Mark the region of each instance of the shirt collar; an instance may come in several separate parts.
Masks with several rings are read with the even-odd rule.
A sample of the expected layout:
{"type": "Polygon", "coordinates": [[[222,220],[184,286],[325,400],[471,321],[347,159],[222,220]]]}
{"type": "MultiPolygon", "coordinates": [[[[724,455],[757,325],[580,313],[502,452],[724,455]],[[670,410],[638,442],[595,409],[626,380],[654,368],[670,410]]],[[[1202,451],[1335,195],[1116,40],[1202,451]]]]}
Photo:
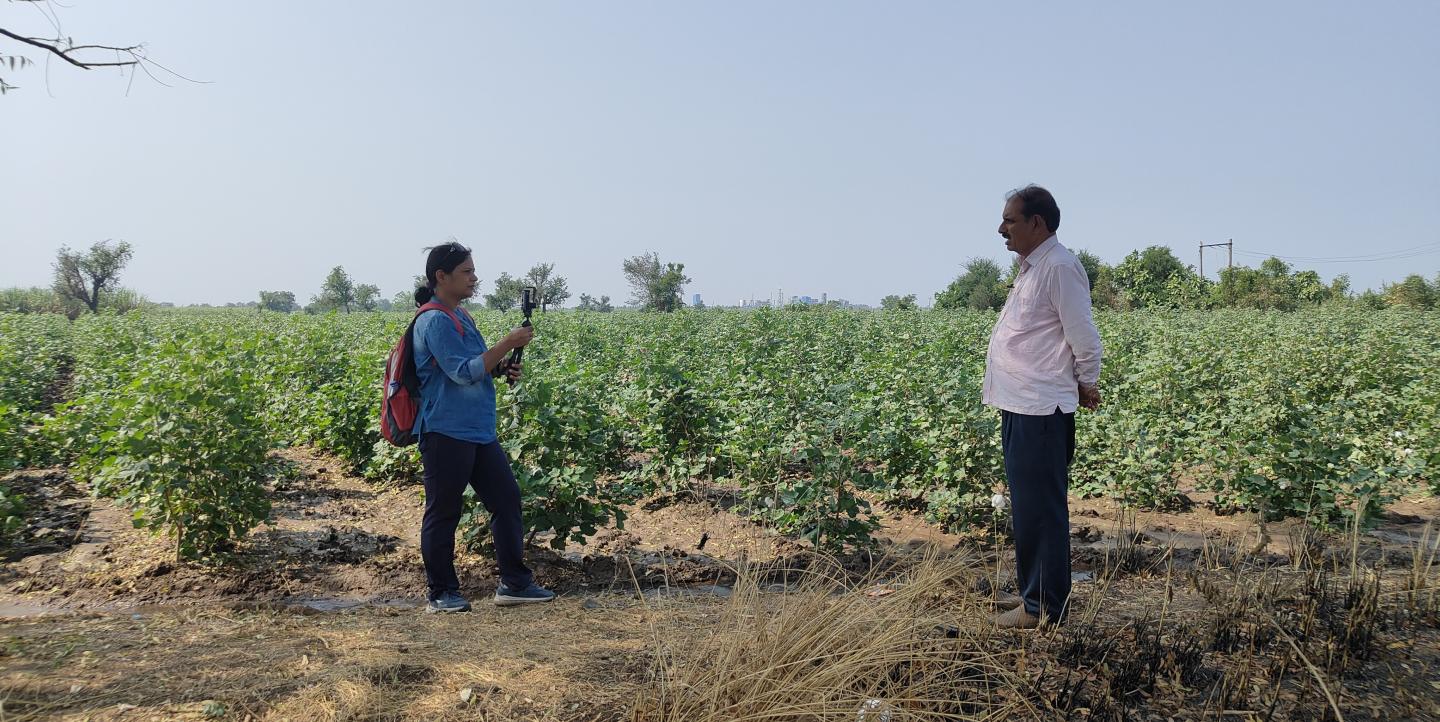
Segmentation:
{"type": "Polygon", "coordinates": [[[1038,246],[1027,256],[1022,259],[1020,264],[1022,269],[1027,269],[1031,267],[1058,245],[1058,238],[1056,234],[1052,234],[1038,246]]]}

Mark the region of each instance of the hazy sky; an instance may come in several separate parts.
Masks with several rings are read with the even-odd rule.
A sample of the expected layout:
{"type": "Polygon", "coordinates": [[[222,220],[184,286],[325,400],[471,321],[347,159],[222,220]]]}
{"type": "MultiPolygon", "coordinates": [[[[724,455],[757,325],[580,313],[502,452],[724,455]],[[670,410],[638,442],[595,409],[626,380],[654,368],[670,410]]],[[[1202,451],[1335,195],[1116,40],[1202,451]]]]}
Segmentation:
{"type": "MultiPolygon", "coordinates": [[[[311,2],[295,3],[70,0],[56,11],[75,43],[147,44],[151,58],[204,84],[161,84],[108,71],[81,71],[27,52],[38,65],[2,75],[20,89],[0,98],[0,286],[47,284],[55,250],[109,238],[130,241],[136,256],[121,281],[160,302],[253,301],[259,289],[291,290],[307,301],[332,265],[393,295],[424,269],[421,248],[452,236],[475,248],[483,278],[553,260],[573,291],[628,299],[620,261],[648,250],[682,263],[708,303],[733,304],[746,297],[811,294],[874,304],[887,293],[916,293],[926,304],[971,256],[1006,256],[996,229],[1006,190],[1032,181],[1052,188],[1062,208],[1061,240],[1115,262],[1131,249],[1164,243],[1193,265],[1197,243],[1234,239],[1237,249],[1330,259],[1422,247],[1423,255],[1375,262],[1303,263],[1328,277],[1346,271],[1360,289],[1440,265],[1440,2],[973,3],[969,2],[311,2]]],[[[0,27],[33,34],[54,33],[31,3],[3,3],[0,27]]],[[[1205,258],[1211,272],[1223,262],[1222,250],[1205,258]]]]}

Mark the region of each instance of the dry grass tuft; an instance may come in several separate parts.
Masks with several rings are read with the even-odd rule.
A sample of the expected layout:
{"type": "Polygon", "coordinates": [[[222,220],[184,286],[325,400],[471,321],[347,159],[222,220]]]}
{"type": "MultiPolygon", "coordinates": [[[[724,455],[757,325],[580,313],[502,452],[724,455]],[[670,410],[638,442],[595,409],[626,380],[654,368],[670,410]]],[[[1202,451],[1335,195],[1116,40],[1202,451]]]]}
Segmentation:
{"type": "Polygon", "coordinates": [[[631,720],[680,722],[839,719],[872,722],[908,720],[971,720],[1008,719],[1031,712],[1000,692],[1016,685],[1015,652],[987,650],[987,640],[996,636],[980,598],[966,591],[984,571],[971,556],[944,556],[929,550],[921,558],[888,565],[856,582],[836,566],[819,561],[799,574],[800,582],[781,594],[762,591],[763,574],[741,568],[734,592],[711,636],[697,647],[678,651],[657,638],[657,665],[651,683],[632,710],[631,720]]]}

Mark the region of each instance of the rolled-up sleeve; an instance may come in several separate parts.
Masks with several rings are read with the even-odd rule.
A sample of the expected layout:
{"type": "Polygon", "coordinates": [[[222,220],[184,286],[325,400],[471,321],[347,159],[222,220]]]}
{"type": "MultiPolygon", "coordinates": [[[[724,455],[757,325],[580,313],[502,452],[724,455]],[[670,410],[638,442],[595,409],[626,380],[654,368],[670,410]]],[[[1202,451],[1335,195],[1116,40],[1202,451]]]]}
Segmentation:
{"type": "MultiPolygon", "coordinates": [[[[481,358],[468,353],[454,324],[448,316],[438,311],[429,311],[416,320],[417,352],[422,343],[424,348],[423,356],[431,358],[447,376],[457,384],[468,385],[474,384],[486,375],[481,358]]],[[[417,362],[422,361],[421,357],[417,356],[417,362]]]]}
{"type": "Polygon", "coordinates": [[[1088,278],[1082,266],[1077,263],[1061,263],[1055,268],[1050,290],[1051,299],[1059,313],[1065,338],[1074,356],[1074,368],[1077,381],[1087,386],[1098,383],[1101,366],[1102,349],[1100,337],[1092,316],[1090,292],[1088,278]]]}

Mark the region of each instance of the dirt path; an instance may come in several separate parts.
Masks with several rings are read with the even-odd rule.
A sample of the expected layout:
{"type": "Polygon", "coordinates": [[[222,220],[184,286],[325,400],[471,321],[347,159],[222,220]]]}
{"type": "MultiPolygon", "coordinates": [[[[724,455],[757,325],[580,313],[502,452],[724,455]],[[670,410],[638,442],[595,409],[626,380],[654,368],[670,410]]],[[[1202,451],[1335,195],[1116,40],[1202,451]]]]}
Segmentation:
{"type": "MultiPolygon", "coordinates": [[[[423,574],[416,539],[422,506],[419,488],[383,489],[336,471],[337,463],[305,450],[288,450],[273,492],[273,524],[254,531],[231,566],[212,568],[175,562],[167,540],[130,527],[128,513],[105,500],[93,501],[59,469],[13,474],[5,483],[42,502],[0,571],[0,632],[0,719],[624,719],[632,701],[650,687],[657,657],[703,655],[728,603],[735,559],[800,565],[804,549],[751,523],[704,495],[636,503],[624,530],[610,529],[561,553],[529,551],[538,579],[562,594],[551,606],[502,610],[481,602],[469,616],[441,617],[420,613],[423,574]]],[[[1054,689],[1053,666],[1108,691],[1122,672],[1162,664],[1154,647],[1181,651],[1187,634],[1206,661],[1186,684],[1226,687],[1248,656],[1219,646],[1231,627],[1265,640],[1252,611],[1302,603],[1315,564],[1356,545],[1385,591],[1366,657],[1339,685],[1349,718],[1374,708],[1383,718],[1427,709],[1440,716],[1440,609],[1432,620],[1402,605],[1407,567],[1435,543],[1424,531],[1440,510],[1434,498],[1415,496],[1394,505],[1380,525],[1354,539],[1314,539],[1292,525],[1270,525],[1266,544],[1244,516],[1217,517],[1201,507],[1184,512],[1132,514],[1105,500],[1072,500],[1076,606],[1086,621],[1050,635],[998,636],[984,644],[1034,655],[1032,695],[1074,703],[1078,690],[1054,689]],[[1158,618],[1172,636],[1144,638],[1139,630],[1158,618]],[[1271,596],[1226,597],[1248,584],[1271,596]],[[1113,670],[1110,657],[1131,665],[1113,670]],[[1324,552],[1301,559],[1300,549],[1324,552]]],[[[881,557],[925,547],[975,559],[974,573],[965,587],[946,591],[951,608],[975,615],[988,588],[1007,585],[1008,550],[942,531],[911,515],[891,515],[881,535],[881,557]]],[[[1280,669],[1279,719],[1322,709],[1300,664],[1280,669]]],[[[1149,691],[1145,718],[1193,719],[1206,700],[1180,687],[1149,691]]],[[[466,595],[480,601],[493,592],[494,569],[484,558],[462,552],[458,561],[466,595]]],[[[776,571],[765,598],[784,606],[790,576],[776,571]]],[[[862,555],[847,561],[861,574],[874,559],[862,555]]],[[[1265,655],[1284,649],[1272,634],[1265,655]]],[[[1320,612],[1344,615],[1338,600],[1320,612]]]]}
{"type": "MultiPolygon", "coordinates": [[[[390,606],[419,605],[424,592],[417,537],[423,505],[420,487],[382,488],[340,472],[338,462],[301,448],[279,452],[284,472],[274,481],[272,522],[254,531],[238,551],[235,563],[217,568],[175,562],[168,540],[131,527],[128,512],[107,499],[93,500],[59,469],[18,472],[5,483],[39,501],[28,528],[0,569],[0,616],[32,615],[36,611],[121,611],[141,605],[197,603],[299,605],[325,610],[363,605],[390,606]]],[[[528,558],[540,581],[564,594],[583,594],[618,588],[725,583],[735,559],[765,562],[804,554],[804,548],[753,524],[709,498],[651,499],[631,506],[625,529],[606,528],[584,545],[569,545],[562,553],[531,547],[528,558]]],[[[1291,562],[1301,546],[1317,542],[1304,524],[1294,520],[1267,525],[1263,541],[1251,515],[1216,516],[1201,505],[1184,512],[1127,512],[1111,499],[1071,499],[1075,570],[1090,573],[1120,551],[1149,560],[1176,557],[1183,563],[1194,562],[1206,547],[1225,544],[1248,547],[1277,565],[1291,562]]],[[[1420,494],[1400,500],[1360,541],[1365,556],[1403,566],[1440,513],[1440,500],[1420,494]]],[[[884,549],[902,550],[928,544],[952,549],[973,541],[962,535],[947,534],[914,515],[893,513],[878,536],[884,549]]],[[[495,568],[488,559],[462,551],[456,559],[465,594],[477,599],[493,595],[495,568]]],[[[1004,566],[1008,553],[990,554],[1004,566]]]]}
{"type": "MultiPolygon", "coordinates": [[[[200,603],[298,605],[327,610],[361,605],[388,606],[419,605],[423,599],[423,572],[417,540],[424,501],[419,487],[385,489],[336,471],[340,465],[308,450],[281,451],[285,471],[273,482],[271,523],[254,530],[228,566],[212,567],[176,562],[167,538],[132,528],[127,512],[108,499],[93,500],[59,469],[15,473],[6,483],[41,500],[47,510],[33,516],[30,528],[0,570],[0,617],[34,613],[38,608],[60,612],[123,611],[141,605],[200,603]]],[[[585,545],[572,545],[561,553],[533,546],[526,554],[540,581],[562,593],[586,593],[619,587],[717,583],[729,573],[721,559],[771,560],[796,546],[734,515],[695,501],[646,509],[635,504],[627,529],[606,529],[585,545]]],[[[456,559],[465,594],[478,600],[494,593],[495,568],[490,560],[461,550],[456,559]]]]}
{"type": "Polygon", "coordinates": [[[308,720],[331,719],[594,719],[597,709],[622,709],[643,681],[652,659],[647,651],[656,634],[672,640],[694,632],[722,601],[687,600],[683,606],[611,598],[600,603],[570,596],[548,606],[501,610],[483,605],[470,615],[424,615],[411,610],[367,608],[338,613],[305,615],[273,610],[226,610],[198,607],[142,613],[31,619],[6,623],[1,687],[6,690],[5,719],[202,719],[208,709],[215,717],[308,720]]]}

